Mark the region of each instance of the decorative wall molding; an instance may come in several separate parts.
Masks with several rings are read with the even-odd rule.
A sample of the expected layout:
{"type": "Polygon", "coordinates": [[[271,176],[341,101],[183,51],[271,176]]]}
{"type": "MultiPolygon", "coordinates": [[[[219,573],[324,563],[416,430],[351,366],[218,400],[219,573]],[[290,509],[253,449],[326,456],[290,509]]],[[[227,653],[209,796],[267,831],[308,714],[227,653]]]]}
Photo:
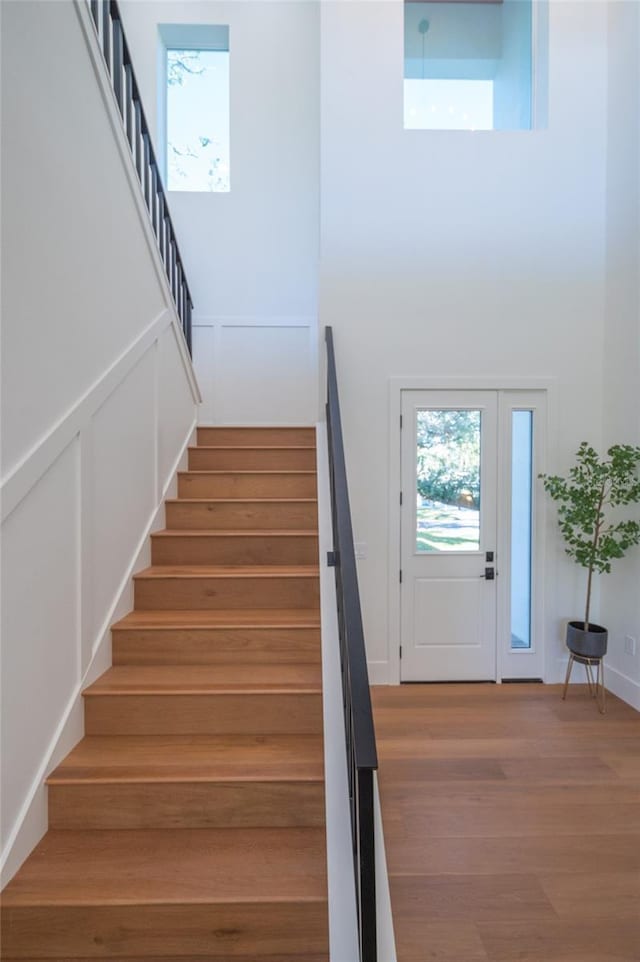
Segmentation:
{"type": "MultiPolygon", "coordinates": [[[[82,691],[111,665],[110,626],[131,607],[131,579],[136,570],[149,563],[149,540],[151,532],[163,526],[164,499],[174,494],[177,489],[177,471],[186,467],[187,449],[194,442],[196,423],[195,418],[189,428],[168,477],[163,480],[158,501],[138,542],[135,551],[106,612],[101,625],[90,647],[90,657],[86,666],[81,667],[71,695],[66,704],[19,812],[0,855],[0,885],[4,886],[15,873],[42,834],[47,818],[45,778],[83,735],[84,727],[82,691]]],[[[82,632],[77,638],[78,652],[78,666],[82,665],[82,632]]],[[[79,483],[82,483],[83,458],[78,458],[79,483]]],[[[83,587],[86,591],[91,586],[82,581],[83,587]]],[[[82,592],[77,603],[82,608],[82,592]]],[[[79,557],[81,562],[83,545],[81,543],[79,557]]]]}
{"type": "Polygon", "coordinates": [[[193,317],[194,356],[203,396],[201,423],[240,424],[315,423],[318,413],[318,337],[316,316],[302,315],[208,315],[195,313],[193,317]],[[264,358],[264,364],[258,363],[255,354],[257,342],[261,344],[260,362],[264,358]],[[239,361],[241,355],[247,360],[247,371],[239,361]],[[275,397],[274,387],[278,383],[280,400],[275,397]]]}
{"type": "MultiPolygon", "coordinates": [[[[83,432],[96,412],[148,351],[155,345],[165,330],[173,324],[169,310],[163,310],[146,329],[94,383],[67,413],[38,441],[17,466],[13,468],[3,481],[0,489],[2,521],[6,519],[60,455],[75,436],[83,432]]],[[[199,394],[194,393],[194,404],[199,400],[199,394]]]]}

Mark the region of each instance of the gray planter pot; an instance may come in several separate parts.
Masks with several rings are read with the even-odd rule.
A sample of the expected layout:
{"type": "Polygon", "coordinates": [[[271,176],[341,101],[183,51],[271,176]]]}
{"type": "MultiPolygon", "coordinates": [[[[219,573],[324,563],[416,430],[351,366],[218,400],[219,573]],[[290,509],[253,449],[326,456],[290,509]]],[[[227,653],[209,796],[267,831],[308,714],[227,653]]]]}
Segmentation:
{"type": "Polygon", "coordinates": [[[601,658],[607,653],[608,633],[606,628],[593,623],[589,624],[589,631],[584,631],[583,621],[570,621],[567,626],[566,642],[568,649],[576,655],[584,657],[601,658]]]}

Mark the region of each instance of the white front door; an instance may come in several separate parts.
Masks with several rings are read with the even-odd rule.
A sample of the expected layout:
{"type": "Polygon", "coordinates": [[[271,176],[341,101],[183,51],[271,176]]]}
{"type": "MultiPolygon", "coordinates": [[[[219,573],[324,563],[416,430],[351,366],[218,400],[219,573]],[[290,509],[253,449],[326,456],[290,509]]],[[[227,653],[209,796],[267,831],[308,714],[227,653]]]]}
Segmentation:
{"type": "Polygon", "coordinates": [[[542,506],[537,498],[535,478],[543,466],[546,395],[544,391],[506,390],[402,390],[401,473],[401,681],[463,681],[543,678],[544,667],[543,622],[540,591],[544,558],[542,506]]]}
{"type": "Polygon", "coordinates": [[[496,680],[496,632],[497,468],[498,394],[494,391],[402,391],[401,626],[401,681],[496,680]]]}

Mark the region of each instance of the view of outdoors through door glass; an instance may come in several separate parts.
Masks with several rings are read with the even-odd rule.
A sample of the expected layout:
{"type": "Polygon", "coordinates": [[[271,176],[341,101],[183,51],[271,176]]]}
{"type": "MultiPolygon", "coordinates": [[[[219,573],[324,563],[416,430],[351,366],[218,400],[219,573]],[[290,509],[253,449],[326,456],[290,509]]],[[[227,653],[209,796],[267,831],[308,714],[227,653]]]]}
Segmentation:
{"type": "Polygon", "coordinates": [[[480,542],[480,488],[481,410],[419,410],[416,415],[417,497],[416,520],[416,552],[478,551],[480,542]]]}

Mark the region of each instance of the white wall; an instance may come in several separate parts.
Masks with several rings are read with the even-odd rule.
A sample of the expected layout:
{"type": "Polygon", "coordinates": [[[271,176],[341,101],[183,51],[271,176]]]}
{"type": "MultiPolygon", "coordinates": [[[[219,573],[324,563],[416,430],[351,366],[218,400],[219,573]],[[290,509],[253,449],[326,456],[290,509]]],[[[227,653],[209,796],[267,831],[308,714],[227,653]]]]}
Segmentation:
{"type": "MultiPolygon", "coordinates": [[[[640,444],[640,3],[612,1],[608,6],[609,55],[608,84],[607,261],[607,292],[605,322],[604,382],[604,448],[614,443],[640,444]]],[[[640,550],[636,549],[625,560],[614,562],[611,576],[603,576],[601,618],[610,630],[607,660],[609,681],[640,710],[640,550]],[[624,648],[624,635],[636,638],[636,656],[626,654],[624,648]]]]}
{"type": "MultiPolygon", "coordinates": [[[[555,378],[550,434],[555,441],[548,468],[563,470],[583,437],[600,443],[602,426],[602,358],[605,285],[606,11],[603,3],[552,2],[549,15],[549,128],[526,132],[459,133],[402,130],[403,4],[398,0],[363,3],[344,1],[321,6],[321,149],[322,211],[320,319],[334,326],[356,540],[368,543],[368,555],[359,568],[372,680],[388,680],[389,645],[398,645],[398,624],[389,617],[389,596],[398,571],[389,572],[389,558],[398,552],[397,492],[389,492],[389,467],[400,456],[388,443],[389,381],[390,377],[555,378]]],[[[563,620],[581,608],[581,574],[564,560],[554,524],[549,521],[546,593],[547,679],[561,677],[563,620]]]]}
{"type": "Polygon", "coordinates": [[[195,424],[198,390],[173,308],[111,92],[99,84],[84,26],[92,29],[85,7],[69,2],[2,3],[2,322],[2,856],[4,879],[10,876],[47,827],[44,777],[83,732],[79,690],[109,664],[109,624],[131,608],[130,575],[136,564],[146,564],[145,534],[161,522],[158,508],[195,424]]]}
{"type": "Polygon", "coordinates": [[[227,194],[170,192],[169,200],[194,300],[194,357],[204,397],[201,420],[210,423],[315,423],[317,410],[317,281],[319,213],[319,156],[318,3],[313,0],[302,2],[212,2],[208,0],[153,2],[124,1],[121,6],[132,57],[157,148],[163,149],[158,140],[158,23],[222,24],[230,27],[231,134],[231,191],[227,194]]]}

